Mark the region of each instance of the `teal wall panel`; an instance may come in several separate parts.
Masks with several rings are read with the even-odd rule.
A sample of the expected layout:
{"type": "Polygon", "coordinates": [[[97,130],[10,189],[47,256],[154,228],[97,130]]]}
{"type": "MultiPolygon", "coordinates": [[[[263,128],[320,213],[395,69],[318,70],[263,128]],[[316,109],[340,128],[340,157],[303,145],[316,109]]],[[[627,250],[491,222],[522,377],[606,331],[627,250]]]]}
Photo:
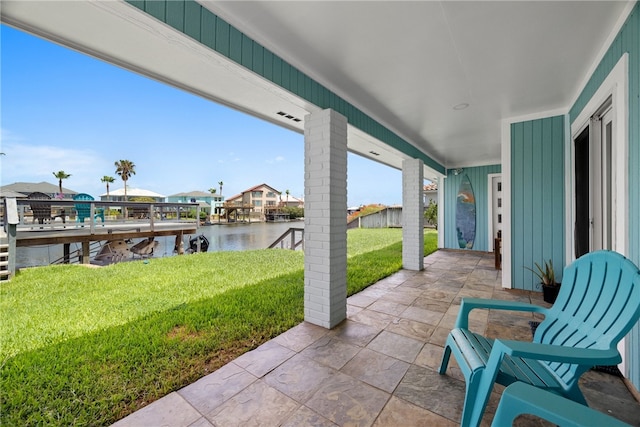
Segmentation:
{"type": "MultiPolygon", "coordinates": [[[[159,2],[151,0],[147,0],[143,2],[144,7],[144,11],[150,15],[161,21],[165,21],[166,13],[166,2],[159,2]]],[[[140,3],[137,1],[136,5],[140,3]]]]}
{"type": "Polygon", "coordinates": [[[224,55],[229,57],[230,53],[230,26],[227,22],[220,18],[216,16],[216,31],[215,50],[224,55]]]}
{"type": "Polygon", "coordinates": [[[255,71],[253,67],[254,53],[253,55],[254,44],[257,48],[261,47],[255,43],[249,38],[243,34],[241,35],[242,41],[242,55],[241,62],[243,66],[247,68],[255,71]]]}
{"type": "Polygon", "coordinates": [[[201,8],[198,4],[198,13],[201,17],[201,22],[200,37],[193,37],[204,45],[211,49],[215,49],[215,45],[217,30],[217,20],[215,15],[209,14],[201,14],[201,8]]]}
{"type": "Polygon", "coordinates": [[[488,246],[488,175],[501,172],[501,165],[488,165],[490,166],[470,167],[466,167],[461,174],[456,176],[451,169],[448,171],[444,186],[444,228],[445,238],[444,247],[451,249],[459,249],[456,227],[456,203],[458,190],[461,182],[464,176],[468,176],[474,192],[476,204],[476,236],[472,250],[489,252],[494,249],[488,246]]]}
{"type": "Polygon", "coordinates": [[[192,2],[187,2],[183,4],[185,8],[184,13],[184,32],[190,37],[194,39],[202,39],[201,28],[202,21],[200,11],[198,5],[192,2]]]}
{"type": "Polygon", "coordinates": [[[243,50],[242,40],[243,34],[232,26],[229,26],[229,58],[235,62],[244,65],[242,62],[242,48],[243,50]]]}
{"type": "Polygon", "coordinates": [[[377,122],[357,108],[353,108],[342,98],[316,82],[306,75],[239,31],[228,23],[193,0],[149,0],[125,0],[130,4],[191,37],[197,41],[291,92],[324,109],[331,108],[347,117],[349,123],[394,148],[414,158],[420,159],[429,167],[440,173],[446,172],[443,166],[388,129],[377,122]]]}
{"type": "Polygon", "coordinates": [[[564,136],[564,116],[553,117],[511,124],[511,205],[512,284],[514,288],[539,291],[536,277],[524,267],[533,268],[535,262],[540,264],[547,260],[552,260],[560,280],[564,261],[564,136]]]}
{"type": "Polygon", "coordinates": [[[184,23],[185,25],[185,2],[182,0],[177,1],[171,1],[166,4],[166,18],[167,24],[173,27],[179,31],[185,31],[184,23]]]}
{"type": "MultiPolygon", "coordinates": [[[[628,184],[629,189],[628,200],[629,239],[628,256],[636,265],[640,265],[640,3],[637,3],[629,16],[582,91],[576,102],[570,110],[570,119],[572,123],[582,111],[623,54],[628,52],[629,68],[628,72],[629,84],[628,103],[629,113],[629,145],[628,150],[629,168],[628,184]]],[[[629,361],[631,370],[629,378],[636,388],[640,390],[640,324],[636,324],[629,337],[628,346],[631,350],[629,361]]]]}

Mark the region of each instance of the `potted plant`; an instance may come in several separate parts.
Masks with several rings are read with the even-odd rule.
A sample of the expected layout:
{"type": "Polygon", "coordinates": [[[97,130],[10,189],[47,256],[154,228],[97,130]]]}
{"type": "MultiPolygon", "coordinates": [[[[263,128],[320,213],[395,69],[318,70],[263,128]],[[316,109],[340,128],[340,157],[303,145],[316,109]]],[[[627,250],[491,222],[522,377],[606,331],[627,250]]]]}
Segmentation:
{"type": "Polygon", "coordinates": [[[527,267],[526,268],[534,273],[540,280],[543,292],[543,297],[544,301],[553,304],[557,297],[560,287],[560,283],[556,282],[554,268],[551,260],[544,262],[544,267],[537,263],[535,263],[536,270],[527,267]]]}

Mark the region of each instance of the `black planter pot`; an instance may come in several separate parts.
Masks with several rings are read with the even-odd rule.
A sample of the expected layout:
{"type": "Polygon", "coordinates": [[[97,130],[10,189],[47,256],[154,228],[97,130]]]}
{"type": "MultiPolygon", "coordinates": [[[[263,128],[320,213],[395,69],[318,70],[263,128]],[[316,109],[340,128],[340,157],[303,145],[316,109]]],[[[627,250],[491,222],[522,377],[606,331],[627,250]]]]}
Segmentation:
{"type": "Polygon", "coordinates": [[[557,297],[560,289],[560,288],[559,284],[558,286],[542,286],[543,294],[543,299],[544,301],[552,304],[555,303],[557,297]]]}

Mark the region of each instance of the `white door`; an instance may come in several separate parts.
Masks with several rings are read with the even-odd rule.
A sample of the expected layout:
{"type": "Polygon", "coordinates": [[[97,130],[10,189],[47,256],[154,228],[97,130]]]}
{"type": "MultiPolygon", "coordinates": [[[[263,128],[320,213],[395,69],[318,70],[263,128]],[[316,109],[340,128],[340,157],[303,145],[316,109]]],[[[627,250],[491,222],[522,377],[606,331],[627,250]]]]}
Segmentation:
{"type": "Polygon", "coordinates": [[[616,186],[614,168],[615,160],[613,151],[614,118],[610,97],[595,113],[590,119],[589,124],[574,140],[575,148],[575,199],[576,219],[574,227],[575,251],[576,259],[585,253],[603,249],[615,249],[615,202],[616,186]]]}

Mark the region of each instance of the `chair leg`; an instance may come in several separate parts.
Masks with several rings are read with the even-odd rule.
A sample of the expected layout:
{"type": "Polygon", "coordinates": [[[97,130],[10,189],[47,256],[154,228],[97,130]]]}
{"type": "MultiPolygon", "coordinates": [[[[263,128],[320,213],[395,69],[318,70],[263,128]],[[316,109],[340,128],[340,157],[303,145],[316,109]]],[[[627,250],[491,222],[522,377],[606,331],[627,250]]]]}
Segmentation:
{"type": "Polygon", "coordinates": [[[460,425],[462,427],[478,427],[480,424],[484,410],[484,405],[482,408],[478,408],[478,391],[481,381],[484,369],[472,373],[466,382],[466,390],[464,403],[460,425]]]}
{"type": "Polygon", "coordinates": [[[472,403],[472,407],[469,408],[469,422],[468,426],[472,426],[476,427],[480,425],[483,416],[497,377],[504,355],[500,349],[496,348],[496,343],[499,344],[497,339],[493,347],[485,367],[472,372],[468,379],[469,387],[471,394],[468,393],[465,399],[465,407],[463,411],[463,417],[466,417],[467,403],[472,403]]]}
{"type": "Polygon", "coordinates": [[[439,374],[444,375],[446,372],[448,365],[451,353],[451,349],[449,345],[446,345],[444,349],[443,355],[441,363],[439,370],[439,374]]]}

